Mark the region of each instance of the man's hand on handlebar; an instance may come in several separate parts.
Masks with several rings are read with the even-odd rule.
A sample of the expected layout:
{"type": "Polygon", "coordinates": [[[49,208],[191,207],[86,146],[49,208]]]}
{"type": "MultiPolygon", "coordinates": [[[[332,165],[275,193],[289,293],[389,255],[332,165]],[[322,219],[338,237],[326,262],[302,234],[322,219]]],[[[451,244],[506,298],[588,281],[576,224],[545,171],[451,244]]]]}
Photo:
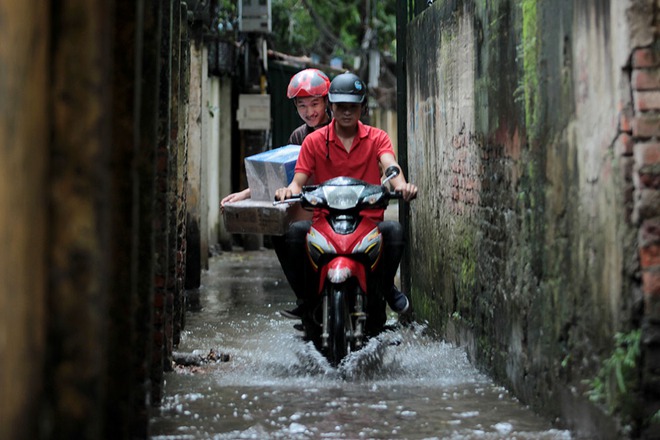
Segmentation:
{"type": "Polygon", "coordinates": [[[283,187],[276,190],[275,195],[275,201],[281,201],[292,198],[294,194],[295,195],[299,195],[302,190],[302,186],[296,180],[297,178],[304,179],[303,182],[307,180],[306,176],[296,174],[293,181],[290,183],[288,187],[283,187]]]}
{"type": "Polygon", "coordinates": [[[275,200],[278,201],[283,201],[283,200],[291,198],[293,194],[292,190],[287,187],[283,187],[276,190],[275,195],[275,200]]]}
{"type": "Polygon", "coordinates": [[[405,183],[397,185],[394,189],[395,192],[401,192],[402,196],[405,201],[410,201],[416,198],[418,189],[417,190],[417,186],[411,183],[405,183]]]}

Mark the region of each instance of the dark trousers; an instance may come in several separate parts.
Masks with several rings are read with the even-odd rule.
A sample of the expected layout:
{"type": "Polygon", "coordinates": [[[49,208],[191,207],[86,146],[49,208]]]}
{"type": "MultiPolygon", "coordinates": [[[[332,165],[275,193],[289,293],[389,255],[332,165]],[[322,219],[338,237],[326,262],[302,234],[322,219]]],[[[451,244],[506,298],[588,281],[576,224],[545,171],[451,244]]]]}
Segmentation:
{"type": "Polygon", "coordinates": [[[318,286],[318,274],[314,271],[312,266],[306,253],[306,235],[311,226],[312,221],[299,221],[291,224],[285,235],[281,236],[273,237],[273,243],[275,251],[286,278],[295,294],[299,304],[303,303],[305,298],[309,297],[310,292],[315,292],[314,285],[318,286]]]}
{"type": "MultiPolygon", "coordinates": [[[[273,245],[285,275],[298,300],[300,305],[309,297],[318,293],[319,285],[319,273],[314,271],[306,251],[306,235],[311,226],[311,221],[299,221],[291,224],[286,234],[282,236],[273,237],[273,245]]],[[[395,221],[383,221],[377,225],[383,237],[383,247],[381,259],[374,272],[369,275],[369,284],[375,287],[376,291],[382,292],[386,299],[391,293],[391,288],[394,284],[394,280],[403,252],[404,242],[402,225],[395,221]]]]}

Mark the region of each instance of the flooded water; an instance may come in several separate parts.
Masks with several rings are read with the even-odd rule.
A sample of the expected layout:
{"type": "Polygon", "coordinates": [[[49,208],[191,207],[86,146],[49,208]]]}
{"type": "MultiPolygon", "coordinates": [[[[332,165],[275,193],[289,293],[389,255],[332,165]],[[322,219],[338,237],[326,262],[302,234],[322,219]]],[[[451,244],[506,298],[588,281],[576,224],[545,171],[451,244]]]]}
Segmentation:
{"type": "Polygon", "coordinates": [[[304,343],[290,321],[280,317],[277,311],[293,306],[293,294],[286,283],[273,252],[265,250],[254,252],[231,252],[212,258],[209,271],[204,272],[196,310],[188,312],[186,327],[178,351],[195,353],[205,356],[212,350],[229,356],[228,362],[211,362],[200,367],[179,367],[167,374],[163,404],[152,420],[152,439],[315,439],[322,438],[359,439],[571,439],[570,432],[555,429],[470,365],[463,350],[429,337],[419,324],[386,333],[359,352],[351,354],[339,368],[333,370],[310,344],[304,343]]]}

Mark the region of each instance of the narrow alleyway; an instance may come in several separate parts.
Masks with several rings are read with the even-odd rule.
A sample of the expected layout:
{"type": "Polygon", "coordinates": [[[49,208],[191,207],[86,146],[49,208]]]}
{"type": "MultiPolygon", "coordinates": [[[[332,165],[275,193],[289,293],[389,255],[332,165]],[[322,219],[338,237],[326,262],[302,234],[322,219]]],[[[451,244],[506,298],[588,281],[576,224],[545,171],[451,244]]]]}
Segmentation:
{"type": "Polygon", "coordinates": [[[152,439],[322,438],[461,439],[571,439],[570,432],[555,429],[470,365],[463,350],[433,339],[425,333],[425,327],[419,324],[386,334],[381,341],[374,341],[362,351],[354,354],[338,369],[332,369],[316,351],[301,340],[291,321],[280,317],[277,311],[291,306],[293,297],[272,250],[238,251],[221,253],[210,260],[210,269],[203,274],[198,300],[193,298],[179,351],[207,357],[212,349],[221,361],[211,361],[200,366],[178,367],[166,376],[163,404],[152,420],[152,439]]]}

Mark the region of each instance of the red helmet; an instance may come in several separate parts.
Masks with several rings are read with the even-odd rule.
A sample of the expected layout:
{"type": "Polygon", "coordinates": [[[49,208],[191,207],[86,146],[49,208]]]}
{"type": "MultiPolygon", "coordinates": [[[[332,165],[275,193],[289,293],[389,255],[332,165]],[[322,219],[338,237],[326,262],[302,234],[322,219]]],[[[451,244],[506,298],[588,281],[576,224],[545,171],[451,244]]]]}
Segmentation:
{"type": "Polygon", "coordinates": [[[327,96],[330,85],[330,81],[327,75],[318,69],[311,68],[300,71],[291,78],[287,90],[287,98],[292,99],[298,97],[322,97],[327,96]]]}

